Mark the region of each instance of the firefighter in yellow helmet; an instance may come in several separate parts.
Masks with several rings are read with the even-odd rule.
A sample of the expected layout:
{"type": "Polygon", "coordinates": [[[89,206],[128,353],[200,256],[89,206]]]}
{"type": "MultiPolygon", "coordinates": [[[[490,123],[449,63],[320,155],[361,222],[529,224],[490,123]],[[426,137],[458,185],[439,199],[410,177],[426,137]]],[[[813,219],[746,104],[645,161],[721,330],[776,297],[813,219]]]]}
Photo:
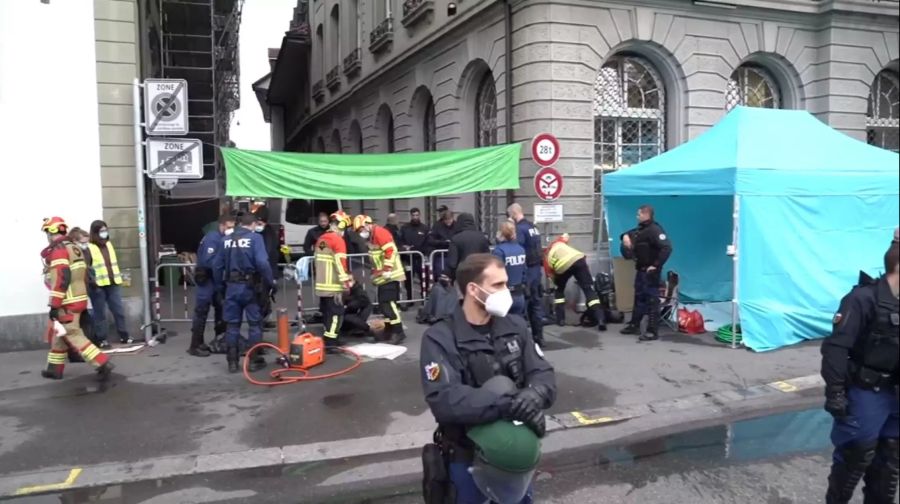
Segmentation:
{"type": "Polygon", "coordinates": [[[84,336],[79,323],[80,315],[87,307],[88,300],[86,279],[87,267],[81,248],[67,238],[68,226],[62,218],[58,217],[45,218],[40,230],[46,234],[49,244],[40,254],[44,263],[46,284],[50,290],[49,307],[49,320],[62,324],[66,334],[53,333],[47,369],[41,372],[42,377],[50,379],[62,379],[65,362],[70,348],[81,355],[83,359],[95,367],[101,380],[107,380],[113,368],[107,356],[84,336]]]}
{"type": "Polygon", "coordinates": [[[545,272],[555,285],[554,302],[557,325],[565,326],[565,287],[573,276],[585,295],[587,309],[591,311],[600,331],[606,331],[605,315],[598,297],[594,289],[592,276],[584,254],[570,245],[568,234],[563,234],[551,243],[545,251],[544,262],[545,272]]]}
{"type": "Polygon", "coordinates": [[[345,231],[352,225],[351,217],[340,210],[329,215],[329,229],[317,241],[315,247],[315,295],[320,298],[320,310],[323,316],[325,345],[327,349],[332,350],[341,346],[339,338],[345,310],[342,297],[344,293],[349,291],[353,284],[353,280],[349,272],[346,243],[343,236],[345,231]]]}
{"type": "Polygon", "coordinates": [[[400,298],[400,287],[406,278],[405,271],[401,262],[398,247],[390,231],[384,227],[374,224],[370,216],[358,215],[353,222],[354,229],[361,237],[369,242],[369,253],[372,263],[372,282],[377,288],[377,297],[380,311],[385,318],[385,329],[380,338],[392,344],[399,344],[404,341],[406,337],[397,303],[400,298]]]}

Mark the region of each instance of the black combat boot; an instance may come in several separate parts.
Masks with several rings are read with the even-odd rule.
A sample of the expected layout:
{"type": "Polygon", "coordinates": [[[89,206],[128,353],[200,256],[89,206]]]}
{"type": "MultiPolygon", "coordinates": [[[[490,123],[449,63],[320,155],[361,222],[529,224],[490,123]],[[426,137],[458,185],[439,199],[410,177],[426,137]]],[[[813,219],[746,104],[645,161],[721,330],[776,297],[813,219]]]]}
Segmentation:
{"type": "Polygon", "coordinates": [[[658,304],[651,307],[647,317],[648,322],[647,325],[647,331],[639,337],[639,341],[651,341],[658,340],[659,336],[658,332],[660,315],[658,304]]]}
{"type": "Polygon", "coordinates": [[[868,467],[864,479],[865,484],[864,493],[864,504],[893,504],[897,502],[893,499],[898,490],[898,479],[900,479],[900,468],[898,464],[900,460],[900,441],[895,438],[880,439],[873,463],[868,467]]]}
{"type": "Polygon", "coordinates": [[[590,309],[594,318],[597,322],[598,331],[603,332],[607,331],[607,327],[602,307],[598,304],[590,307],[590,309]]]}
{"type": "Polygon", "coordinates": [[[41,376],[48,379],[60,380],[63,378],[63,374],[64,364],[48,364],[47,369],[41,371],[41,376]]]}
{"type": "Polygon", "coordinates": [[[834,462],[828,480],[829,485],[826,496],[826,504],[848,504],[860,479],[862,479],[875,455],[875,448],[871,446],[864,446],[852,445],[842,448],[841,453],[843,463],[834,462]]]}
{"type": "Polygon", "coordinates": [[[237,346],[228,346],[226,350],[227,361],[228,365],[228,373],[239,373],[239,351],[237,346]]]}
{"type": "Polygon", "coordinates": [[[387,342],[393,345],[398,345],[405,341],[406,337],[404,330],[402,324],[396,324],[386,325],[386,329],[391,326],[392,333],[387,342]]]}
{"type": "Polygon", "coordinates": [[[566,324],[565,302],[562,303],[558,303],[554,305],[555,316],[557,325],[563,328],[566,324]]]}
{"type": "Polygon", "coordinates": [[[209,348],[203,343],[204,335],[204,331],[201,327],[198,331],[196,328],[192,330],[192,337],[189,349],[186,351],[191,355],[197,357],[208,357],[210,354],[209,348]]]}
{"type": "Polygon", "coordinates": [[[108,381],[115,366],[112,362],[108,361],[96,369],[97,379],[102,382],[108,381]]]}

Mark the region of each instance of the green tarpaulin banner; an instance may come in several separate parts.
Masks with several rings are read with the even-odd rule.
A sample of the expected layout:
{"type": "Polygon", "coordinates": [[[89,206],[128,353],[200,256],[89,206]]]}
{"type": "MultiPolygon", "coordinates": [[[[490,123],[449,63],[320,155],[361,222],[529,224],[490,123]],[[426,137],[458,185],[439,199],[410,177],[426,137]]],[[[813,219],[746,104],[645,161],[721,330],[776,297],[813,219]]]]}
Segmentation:
{"type": "Polygon", "coordinates": [[[517,143],[498,146],[463,150],[391,154],[317,154],[242,150],[233,148],[220,148],[225,162],[227,196],[311,199],[341,199],[350,200],[422,197],[507,189],[519,189],[519,161],[521,145],[517,143]]]}

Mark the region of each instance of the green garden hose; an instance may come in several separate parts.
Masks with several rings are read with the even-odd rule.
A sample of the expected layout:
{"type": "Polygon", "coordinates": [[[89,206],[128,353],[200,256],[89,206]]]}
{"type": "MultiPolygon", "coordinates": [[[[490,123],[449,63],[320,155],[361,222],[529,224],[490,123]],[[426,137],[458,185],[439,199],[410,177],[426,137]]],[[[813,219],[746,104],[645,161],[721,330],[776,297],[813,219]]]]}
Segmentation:
{"type": "Polygon", "coordinates": [[[732,338],[734,338],[735,343],[739,344],[742,342],[741,327],[739,323],[737,326],[737,334],[735,335],[732,329],[732,325],[728,324],[720,328],[716,333],[715,339],[721,343],[730,344],[732,343],[732,338]]]}

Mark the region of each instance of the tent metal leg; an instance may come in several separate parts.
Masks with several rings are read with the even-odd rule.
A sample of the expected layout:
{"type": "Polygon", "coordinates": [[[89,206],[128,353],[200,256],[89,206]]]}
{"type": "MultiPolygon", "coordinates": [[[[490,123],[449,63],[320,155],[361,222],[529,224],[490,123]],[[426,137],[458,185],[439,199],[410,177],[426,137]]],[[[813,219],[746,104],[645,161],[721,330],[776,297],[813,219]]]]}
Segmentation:
{"type": "Polygon", "coordinates": [[[737,348],[738,318],[739,269],[739,229],[740,201],[739,196],[735,194],[733,198],[733,232],[732,245],[728,251],[732,257],[733,267],[733,277],[732,316],[732,327],[731,349],[737,348]]]}

